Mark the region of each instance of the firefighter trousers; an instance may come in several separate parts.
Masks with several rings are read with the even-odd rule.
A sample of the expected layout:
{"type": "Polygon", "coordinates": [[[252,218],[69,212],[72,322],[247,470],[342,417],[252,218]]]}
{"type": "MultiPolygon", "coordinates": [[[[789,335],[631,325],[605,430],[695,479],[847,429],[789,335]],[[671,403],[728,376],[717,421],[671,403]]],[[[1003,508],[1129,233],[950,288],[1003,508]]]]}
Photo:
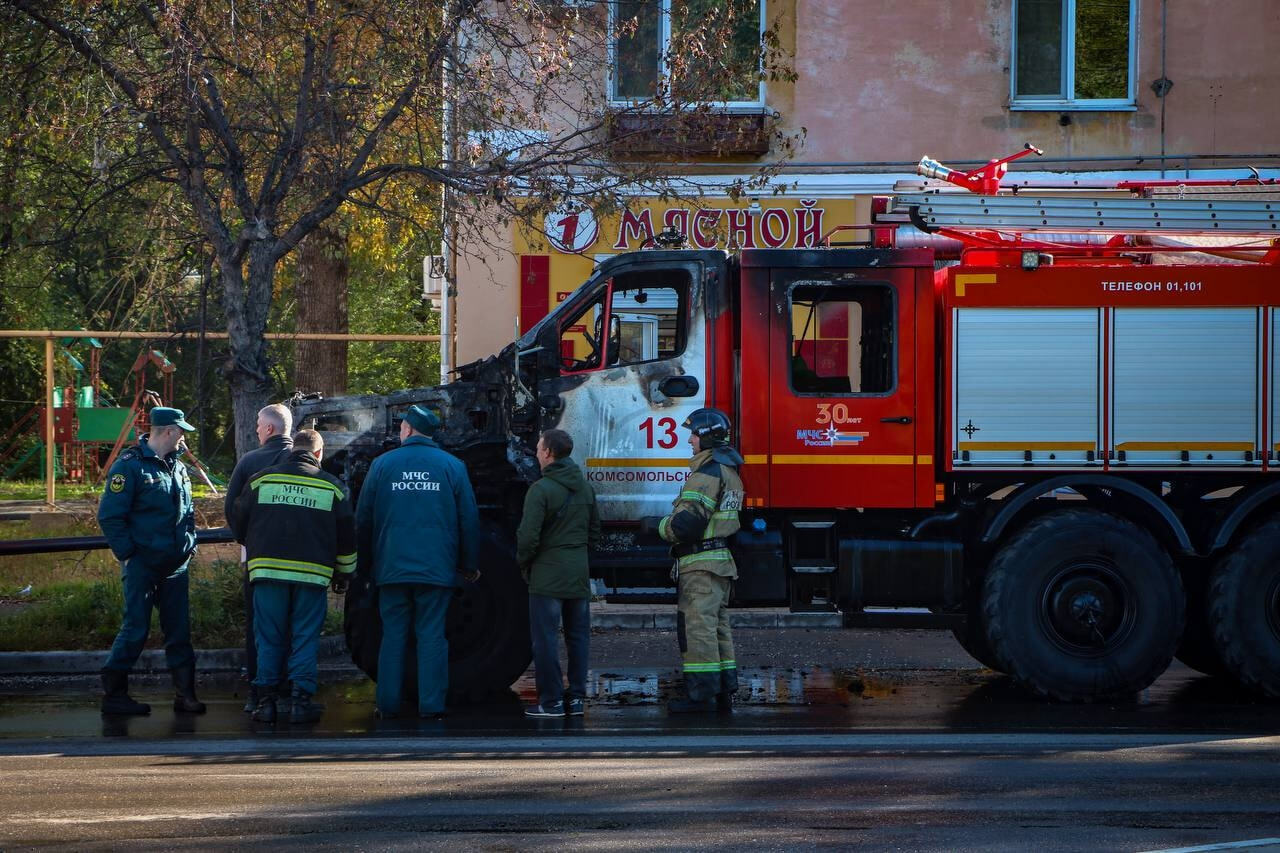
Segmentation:
{"type": "Polygon", "coordinates": [[[737,672],[727,606],[731,589],[731,579],[707,571],[681,571],[678,580],[678,600],[677,633],[683,660],[683,676],[688,697],[694,701],[707,701],[719,693],[734,693],[737,688],[737,672]]]}

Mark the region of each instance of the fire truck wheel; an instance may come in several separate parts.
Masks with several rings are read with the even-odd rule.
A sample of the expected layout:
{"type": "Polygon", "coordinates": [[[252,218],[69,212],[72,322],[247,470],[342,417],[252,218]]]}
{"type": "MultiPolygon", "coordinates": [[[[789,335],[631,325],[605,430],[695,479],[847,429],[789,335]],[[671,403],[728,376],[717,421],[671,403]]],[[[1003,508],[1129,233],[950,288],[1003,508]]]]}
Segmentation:
{"type": "Polygon", "coordinates": [[[952,629],[953,636],[966,652],[985,667],[998,672],[1004,672],[1003,667],[996,659],[987,639],[984,616],[981,605],[981,583],[977,582],[977,589],[970,593],[966,593],[966,620],[964,626],[952,629]]]}
{"type": "Polygon", "coordinates": [[[1251,533],[1219,563],[1210,579],[1208,597],[1209,619],[1217,650],[1228,670],[1246,687],[1272,697],[1280,697],[1280,519],[1273,519],[1251,533]]]}
{"type": "Polygon", "coordinates": [[[1181,580],[1167,554],[1148,532],[1125,520],[1101,511],[1082,509],[1050,513],[1028,524],[1003,547],[992,563],[985,584],[983,602],[988,640],[996,659],[1017,682],[1038,695],[1065,701],[1092,701],[1135,693],[1151,684],[1169,665],[1182,630],[1185,616],[1185,595],[1181,580]]]}
{"type": "Polygon", "coordinates": [[[1207,578],[1183,576],[1187,591],[1187,611],[1186,624],[1175,657],[1185,665],[1201,673],[1211,676],[1232,676],[1217,650],[1209,622],[1207,592],[1207,578]]]}
{"type": "MultiPolygon", "coordinates": [[[[450,654],[450,701],[478,702],[508,689],[528,667],[532,657],[529,631],[527,590],[521,578],[510,539],[497,524],[483,522],[479,560],[482,575],[478,582],[465,584],[455,595],[447,617],[446,630],[450,654]]],[[[354,664],[376,682],[381,629],[376,588],[364,576],[354,578],[345,598],[345,633],[354,664]]],[[[405,699],[416,696],[416,676],[411,653],[406,666],[405,699]]]]}

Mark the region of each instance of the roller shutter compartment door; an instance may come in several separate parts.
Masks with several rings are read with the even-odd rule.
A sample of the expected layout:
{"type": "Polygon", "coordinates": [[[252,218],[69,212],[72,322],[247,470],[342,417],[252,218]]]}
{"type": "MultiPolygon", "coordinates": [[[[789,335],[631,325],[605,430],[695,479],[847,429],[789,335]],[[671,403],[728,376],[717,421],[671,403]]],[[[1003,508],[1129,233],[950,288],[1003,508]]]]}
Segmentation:
{"type": "Polygon", "coordinates": [[[1099,309],[1060,309],[968,308],[955,311],[955,343],[953,457],[956,465],[995,466],[1032,464],[1038,466],[1078,466],[1099,460],[1099,309]]]}
{"type": "Polygon", "coordinates": [[[1113,389],[1113,437],[1117,460],[1129,465],[1241,465],[1258,459],[1259,335],[1256,308],[1199,308],[1195,309],[1115,309],[1113,327],[1114,376],[1113,389]]]}

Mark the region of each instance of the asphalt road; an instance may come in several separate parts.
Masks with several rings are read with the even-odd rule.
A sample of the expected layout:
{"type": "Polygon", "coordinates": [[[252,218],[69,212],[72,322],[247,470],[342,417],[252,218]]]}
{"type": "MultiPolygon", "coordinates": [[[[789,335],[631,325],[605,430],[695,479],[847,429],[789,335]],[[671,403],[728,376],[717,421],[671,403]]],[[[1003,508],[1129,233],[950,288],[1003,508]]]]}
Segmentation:
{"type": "MultiPolygon", "coordinates": [[[[326,717],[314,730],[266,729],[245,719],[231,682],[207,684],[208,716],[182,719],[160,705],[149,718],[103,724],[86,683],[33,681],[0,685],[0,848],[53,845],[67,849],[218,849],[269,846],[275,849],[581,849],[600,850],[865,848],[915,850],[1154,850],[1227,843],[1280,851],[1280,705],[1262,702],[1177,666],[1142,695],[1106,706],[1064,706],[1037,702],[965,658],[945,635],[932,632],[740,631],[739,658],[746,664],[741,705],[731,718],[666,718],[659,703],[672,684],[674,657],[663,632],[628,632],[593,637],[593,700],[585,720],[528,721],[518,712],[532,685],[522,680],[517,694],[483,707],[458,710],[446,721],[374,721],[367,682],[329,680],[326,717]]],[[[153,702],[164,701],[163,685],[148,682],[138,691],[153,702]]]]}

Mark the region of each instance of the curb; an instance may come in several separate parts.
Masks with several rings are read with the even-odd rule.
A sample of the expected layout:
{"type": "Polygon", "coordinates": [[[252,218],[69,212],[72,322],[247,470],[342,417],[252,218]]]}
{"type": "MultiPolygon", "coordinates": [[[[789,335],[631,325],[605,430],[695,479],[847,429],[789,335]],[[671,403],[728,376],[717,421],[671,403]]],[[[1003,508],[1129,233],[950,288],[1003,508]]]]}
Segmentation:
{"type": "MultiPolygon", "coordinates": [[[[0,652],[0,675],[59,675],[96,673],[103,667],[109,651],[91,651],[0,652]]],[[[202,672],[240,671],[245,664],[244,648],[232,649],[196,649],[196,668],[202,672]]],[[[167,669],[164,650],[145,650],[132,670],[137,674],[164,673],[167,669]]],[[[344,637],[322,637],[319,646],[319,657],[321,661],[348,657],[344,637]]]]}
{"type": "MultiPolygon", "coordinates": [[[[56,651],[0,652],[0,676],[57,675],[97,673],[106,661],[108,650],[94,651],[56,651]]],[[[842,627],[842,616],[838,613],[797,613],[774,609],[730,610],[730,625],[736,629],[838,629],[842,627]]],[[[657,609],[641,609],[631,605],[606,606],[592,608],[591,627],[595,630],[657,630],[672,631],[676,629],[676,613],[674,605],[657,609]]],[[[197,667],[200,672],[238,672],[244,667],[245,655],[243,648],[228,649],[196,649],[197,667]]],[[[322,662],[339,660],[350,663],[344,636],[331,636],[320,639],[319,657],[322,662]]],[[[153,674],[168,671],[163,649],[152,649],[143,652],[133,670],[136,674],[153,674]]]]}

